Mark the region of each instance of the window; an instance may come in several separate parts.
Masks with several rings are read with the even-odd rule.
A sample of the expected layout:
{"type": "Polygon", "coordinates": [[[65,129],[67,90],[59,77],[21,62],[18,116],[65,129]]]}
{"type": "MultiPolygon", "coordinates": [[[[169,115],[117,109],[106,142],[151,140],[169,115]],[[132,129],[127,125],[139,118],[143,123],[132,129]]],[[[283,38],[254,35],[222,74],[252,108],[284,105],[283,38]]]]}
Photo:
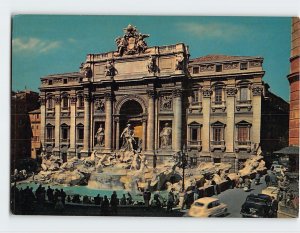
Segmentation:
{"type": "Polygon", "coordinates": [[[242,63],[240,63],[240,70],[247,70],[248,68],[248,63],[246,62],[242,63]]]}
{"type": "Polygon", "coordinates": [[[249,129],[247,126],[242,126],[238,127],[238,141],[240,142],[244,142],[248,141],[249,129]]]}
{"type": "Polygon", "coordinates": [[[52,85],[52,80],[48,80],[48,85],[52,85]]]}
{"type": "Polygon", "coordinates": [[[188,125],[189,129],[189,145],[192,146],[200,146],[201,144],[201,127],[202,125],[197,122],[193,121],[195,122],[193,122],[188,125]]]}
{"type": "Polygon", "coordinates": [[[39,119],[39,114],[36,114],[36,118],[39,119]]]}
{"type": "Polygon", "coordinates": [[[222,87],[216,87],[215,90],[215,104],[222,104],[222,87]]]}
{"type": "Polygon", "coordinates": [[[222,65],[216,65],[216,72],[221,72],[222,70],[222,65]]]}
{"type": "Polygon", "coordinates": [[[191,131],[191,140],[193,141],[197,141],[198,139],[198,128],[192,128],[191,131]]]}
{"type": "Polygon", "coordinates": [[[218,142],[220,142],[222,139],[221,135],[222,131],[222,128],[220,127],[214,127],[213,130],[213,141],[218,142]]]}
{"type": "Polygon", "coordinates": [[[50,125],[47,125],[46,128],[46,138],[49,139],[53,139],[54,137],[54,126],[50,125]]]}
{"type": "Polygon", "coordinates": [[[53,107],[53,100],[51,96],[49,99],[48,97],[47,103],[47,107],[48,109],[52,109],[53,107]]]}
{"type": "Polygon", "coordinates": [[[64,108],[68,108],[68,98],[67,97],[63,97],[62,100],[62,107],[64,108]]]}
{"type": "Polygon", "coordinates": [[[82,127],[78,127],[78,140],[83,140],[84,138],[84,128],[82,127]]]}
{"type": "Polygon", "coordinates": [[[196,104],[199,103],[199,91],[198,90],[194,90],[192,96],[192,104],[196,104]]]}
{"type": "Polygon", "coordinates": [[[237,132],[237,141],[238,145],[250,145],[250,135],[251,123],[247,122],[243,120],[244,121],[241,121],[236,124],[237,132]]]}
{"type": "Polygon", "coordinates": [[[198,74],[199,72],[199,67],[193,67],[193,74],[198,74]]]}
{"type": "Polygon", "coordinates": [[[218,121],[216,122],[212,124],[211,123],[212,131],[212,144],[215,145],[223,145],[224,143],[224,132],[225,124],[224,124],[221,122],[218,121]]]}
{"type": "Polygon", "coordinates": [[[241,101],[245,101],[248,100],[248,88],[246,87],[241,87],[240,90],[240,99],[241,101]]]}
{"type": "Polygon", "coordinates": [[[68,139],[68,128],[66,127],[62,127],[61,132],[61,139],[65,139],[64,140],[68,139]]]}
{"type": "Polygon", "coordinates": [[[78,96],[78,106],[79,108],[83,108],[84,107],[84,103],[83,96],[79,95],[81,96],[78,96]]]}
{"type": "Polygon", "coordinates": [[[63,79],[63,84],[67,84],[68,83],[68,79],[63,79]]]}

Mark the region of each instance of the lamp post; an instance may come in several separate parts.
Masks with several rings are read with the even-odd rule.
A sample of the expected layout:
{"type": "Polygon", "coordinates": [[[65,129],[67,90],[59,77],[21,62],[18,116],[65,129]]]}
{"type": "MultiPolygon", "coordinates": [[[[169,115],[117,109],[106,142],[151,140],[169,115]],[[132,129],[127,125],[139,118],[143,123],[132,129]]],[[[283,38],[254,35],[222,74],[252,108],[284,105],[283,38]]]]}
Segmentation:
{"type": "Polygon", "coordinates": [[[185,177],[185,168],[187,165],[187,155],[185,145],[183,145],[182,151],[180,153],[180,166],[183,170],[182,175],[182,191],[186,190],[185,189],[185,185],[184,183],[185,177]]]}

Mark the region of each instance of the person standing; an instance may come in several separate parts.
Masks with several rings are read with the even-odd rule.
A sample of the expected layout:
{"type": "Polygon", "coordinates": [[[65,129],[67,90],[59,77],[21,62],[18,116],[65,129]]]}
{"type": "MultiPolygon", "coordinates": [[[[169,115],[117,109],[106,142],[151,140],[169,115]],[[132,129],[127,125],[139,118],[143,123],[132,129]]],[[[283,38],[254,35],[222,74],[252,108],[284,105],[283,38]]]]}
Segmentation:
{"type": "Polygon", "coordinates": [[[117,214],[118,200],[117,196],[116,191],[113,191],[113,195],[112,193],[110,202],[112,213],[113,214],[117,214]]]}
{"type": "Polygon", "coordinates": [[[174,197],[173,190],[172,188],[168,195],[167,210],[167,212],[172,212],[172,210],[174,203],[174,197]]]}
{"type": "Polygon", "coordinates": [[[270,178],[269,174],[266,174],[265,177],[265,181],[267,188],[270,184],[270,178]]]}
{"type": "Polygon", "coordinates": [[[102,215],[107,216],[109,212],[109,201],[106,195],[105,195],[102,203],[101,204],[101,211],[102,215]]]}
{"type": "Polygon", "coordinates": [[[146,209],[147,208],[149,208],[149,205],[151,197],[151,193],[147,188],[146,190],[143,194],[144,201],[146,209]]]}

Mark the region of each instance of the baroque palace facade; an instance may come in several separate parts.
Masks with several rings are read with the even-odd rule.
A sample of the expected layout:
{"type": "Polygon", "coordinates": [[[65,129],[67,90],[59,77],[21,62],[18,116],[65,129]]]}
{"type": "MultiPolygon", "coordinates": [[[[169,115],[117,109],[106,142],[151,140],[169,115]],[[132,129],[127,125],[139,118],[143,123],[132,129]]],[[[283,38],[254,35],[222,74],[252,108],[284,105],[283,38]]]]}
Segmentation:
{"type": "Polygon", "coordinates": [[[89,156],[93,150],[99,153],[117,153],[123,150],[141,149],[150,161],[163,162],[164,159],[185,148],[192,164],[200,161],[231,162],[236,170],[241,162],[245,161],[260,143],[261,121],[261,106],[264,87],[262,80],[264,73],[262,66],[263,61],[261,57],[210,55],[189,60],[189,47],[182,43],[166,46],[148,47],[144,39],[150,36],[139,33],[135,27],[129,25],[124,30],[124,35],[116,39],[117,51],[98,54],[88,54],[85,61],[81,64],[79,72],[49,75],[41,79],[40,93],[41,103],[41,142],[45,151],[62,156],[64,160],[74,156],[89,156]]]}

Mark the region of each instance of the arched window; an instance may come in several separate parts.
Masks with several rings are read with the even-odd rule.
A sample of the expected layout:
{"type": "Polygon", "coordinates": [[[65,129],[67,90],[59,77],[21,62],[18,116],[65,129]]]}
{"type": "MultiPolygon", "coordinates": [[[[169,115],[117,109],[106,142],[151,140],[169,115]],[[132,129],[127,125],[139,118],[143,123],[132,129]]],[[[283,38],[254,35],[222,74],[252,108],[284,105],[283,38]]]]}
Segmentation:
{"type": "Polygon", "coordinates": [[[54,126],[49,123],[46,125],[46,141],[50,141],[48,142],[52,141],[50,142],[54,141],[54,126]]]}
{"type": "Polygon", "coordinates": [[[77,130],[77,137],[76,139],[77,143],[82,143],[84,138],[84,125],[80,123],[76,126],[77,130]]]}
{"type": "Polygon", "coordinates": [[[69,127],[68,125],[64,123],[64,124],[61,125],[61,140],[63,141],[67,141],[69,138],[69,127]]]}

